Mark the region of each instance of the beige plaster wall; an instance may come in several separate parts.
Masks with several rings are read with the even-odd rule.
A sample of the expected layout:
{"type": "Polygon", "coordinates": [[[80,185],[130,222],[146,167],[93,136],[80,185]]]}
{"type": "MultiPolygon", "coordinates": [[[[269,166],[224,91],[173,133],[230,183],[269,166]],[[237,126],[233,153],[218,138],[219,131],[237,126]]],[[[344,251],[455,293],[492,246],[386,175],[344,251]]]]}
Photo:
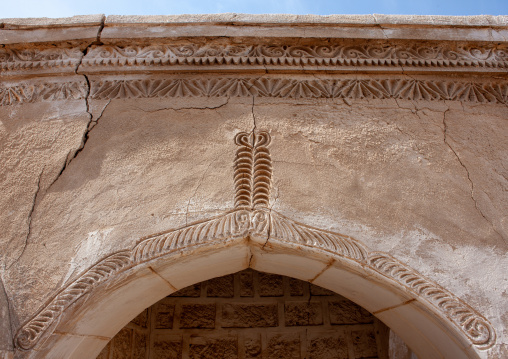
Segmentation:
{"type": "Polygon", "coordinates": [[[3,157],[16,163],[4,173],[6,190],[2,199],[4,237],[4,285],[15,310],[11,315],[15,324],[23,323],[64,282],[93,264],[97,258],[134,245],[138,238],[214,216],[233,207],[233,159],[236,148],[232,140],[236,132],[258,128],[270,131],[274,178],[271,205],[274,210],[301,222],[353,236],[375,250],[387,251],[453,292],[481,311],[498,329],[500,343],[504,335],[506,295],[506,219],[507,207],[504,168],[506,161],[506,106],[382,101],[285,100],[281,101],[242,99],[217,99],[184,100],[119,100],[92,102],[92,112],[99,121],[89,133],[85,146],[59,175],[64,164],[78,147],[87,122],[82,104],[61,104],[56,115],[46,104],[3,109],[3,157]]]}
{"type": "MultiPolygon", "coordinates": [[[[243,87],[214,97],[169,95],[153,98],[131,95],[132,88],[119,86],[105,95],[97,86],[80,94],[63,86],[46,101],[20,101],[23,96],[3,90],[0,111],[0,211],[0,275],[0,353],[8,357],[14,355],[10,337],[63,287],[100,259],[119,250],[131,248],[143,237],[213,217],[233,208],[235,194],[233,180],[236,133],[262,129],[270,133],[273,174],[270,209],[306,225],[351,236],[364,243],[372,251],[383,251],[407,264],[473,307],[492,323],[498,337],[495,346],[478,354],[484,358],[502,358],[508,355],[507,257],[508,223],[508,138],[507,134],[508,107],[501,101],[482,101],[473,90],[453,101],[419,96],[418,81],[446,81],[450,89],[454,83],[478,83],[491,80],[506,84],[506,71],[497,69],[496,75],[450,74],[406,74],[403,67],[400,74],[297,74],[256,72],[247,77],[259,79],[312,80],[353,78],[415,81],[413,99],[364,97],[359,87],[350,90],[358,94],[335,99],[316,95],[317,89],[302,85],[296,94],[275,97],[252,95],[243,87]]],[[[120,72],[108,77],[126,81],[137,76],[143,86],[166,78],[216,79],[224,75],[203,73],[135,75],[120,72]]],[[[80,83],[84,89],[107,78],[101,74],[75,75],[79,63],[65,76],[52,76],[53,83],[80,83]]],[[[47,78],[12,75],[2,78],[3,83],[39,84],[47,78]]],[[[92,41],[101,24],[96,18],[79,39],[92,41]]],[[[106,33],[112,43],[115,32],[134,31],[114,23],[106,33]]],[[[25,27],[3,21],[19,35],[25,27]]],[[[445,41],[458,35],[448,28],[445,41]]],[[[370,23],[369,32],[380,26],[370,23]]],[[[466,24],[464,31],[475,32],[466,24]]]]}

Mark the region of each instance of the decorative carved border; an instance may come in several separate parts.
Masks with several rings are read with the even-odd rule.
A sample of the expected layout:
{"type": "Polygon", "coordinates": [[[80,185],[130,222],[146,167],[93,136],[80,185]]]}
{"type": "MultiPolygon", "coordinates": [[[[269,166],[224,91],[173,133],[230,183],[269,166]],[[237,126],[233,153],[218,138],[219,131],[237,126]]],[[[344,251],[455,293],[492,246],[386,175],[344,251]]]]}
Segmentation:
{"type": "Polygon", "coordinates": [[[19,73],[26,72],[41,72],[53,70],[61,72],[66,69],[72,72],[76,70],[83,56],[83,52],[78,48],[56,48],[55,47],[38,49],[30,48],[26,49],[6,48],[0,49],[0,74],[7,74],[11,72],[15,72],[19,73]]]}
{"type": "Polygon", "coordinates": [[[62,100],[72,100],[85,99],[87,95],[86,83],[83,81],[71,81],[67,82],[53,82],[31,83],[32,82],[4,86],[0,86],[0,106],[39,102],[62,100]]]}
{"type": "Polygon", "coordinates": [[[231,68],[238,70],[245,70],[268,67],[273,70],[283,69],[324,71],[359,70],[366,72],[391,70],[439,72],[505,72],[508,68],[508,46],[501,44],[467,44],[424,42],[356,40],[345,40],[331,42],[315,39],[313,45],[298,44],[293,39],[274,39],[267,44],[253,43],[243,38],[240,44],[224,43],[223,39],[208,39],[205,44],[202,40],[179,40],[158,44],[130,44],[92,45],[86,55],[78,48],[49,47],[29,48],[0,48],[0,74],[25,73],[34,74],[48,72],[59,73],[68,68],[73,71],[80,64],[80,71],[85,73],[129,71],[157,72],[162,71],[179,71],[190,67],[196,70],[231,68]]]}
{"type": "Polygon", "coordinates": [[[211,41],[206,44],[196,43],[122,46],[98,46],[93,48],[83,61],[83,70],[107,71],[107,66],[113,70],[118,67],[133,69],[149,66],[156,69],[183,66],[217,66],[224,65],[242,67],[257,66],[294,67],[316,66],[337,69],[350,67],[391,68],[403,67],[407,70],[412,68],[429,69],[444,69],[448,71],[454,71],[466,69],[477,71],[483,69],[490,71],[508,68],[508,48],[501,45],[468,45],[458,46],[427,43],[409,44],[405,43],[393,44],[384,42],[360,41],[337,44],[323,43],[319,45],[294,45],[287,43],[280,45],[246,44],[215,44],[211,41]]]}
{"type": "MultiPolygon", "coordinates": [[[[173,78],[114,80],[91,80],[90,98],[99,100],[145,98],[239,97],[263,97],[297,99],[311,99],[322,98],[358,100],[363,99],[394,99],[424,101],[438,101],[447,100],[474,103],[508,103],[508,81],[498,81],[477,82],[471,81],[407,79],[352,78],[328,79],[298,79],[271,77],[256,77],[236,78],[213,77],[207,78],[173,78]]],[[[50,82],[15,84],[0,86],[0,105],[4,106],[17,104],[70,99],[85,99],[88,92],[86,82],[50,82]]]]}
{"type": "Polygon", "coordinates": [[[479,82],[443,80],[439,81],[412,79],[361,79],[355,78],[347,79],[299,79],[262,77],[260,78],[245,78],[153,79],[121,80],[93,80],[90,95],[92,99],[149,98],[182,97],[263,97],[288,98],[298,99],[303,98],[342,98],[355,100],[360,99],[395,99],[431,101],[450,100],[485,103],[508,103],[508,82],[479,82]]]}
{"type": "Polygon", "coordinates": [[[449,320],[479,349],[489,348],[495,343],[496,335],[492,325],[475,310],[446,290],[386,253],[369,251],[362,243],[346,235],[322,230],[298,223],[268,208],[271,186],[271,162],[268,147],[271,139],[267,131],[236,134],[235,143],[241,148],[236,152],[234,177],[236,191],[235,210],[215,218],[146,238],[131,249],[118,252],[98,262],[65,287],[44,307],[30,320],[21,327],[15,337],[15,344],[17,348],[24,350],[32,349],[53,324],[57,323],[64,311],[95,288],[118,274],[136,266],[181,250],[207,244],[219,243],[241,238],[250,237],[265,241],[279,241],[319,249],[360,264],[365,269],[374,271],[412,292],[420,300],[428,303],[449,320]]]}

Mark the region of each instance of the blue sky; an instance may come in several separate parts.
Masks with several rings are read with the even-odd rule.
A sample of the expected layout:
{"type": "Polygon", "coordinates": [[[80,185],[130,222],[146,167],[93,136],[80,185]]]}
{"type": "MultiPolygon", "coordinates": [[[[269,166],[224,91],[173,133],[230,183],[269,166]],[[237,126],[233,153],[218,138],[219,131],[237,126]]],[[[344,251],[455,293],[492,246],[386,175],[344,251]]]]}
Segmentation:
{"type": "Polygon", "coordinates": [[[159,15],[182,14],[217,13],[231,12],[260,14],[265,13],[316,14],[322,15],[335,14],[415,14],[438,15],[478,15],[482,14],[497,15],[508,15],[508,0],[255,0],[221,0],[217,1],[205,0],[51,0],[2,0],[3,4],[0,7],[0,18],[17,17],[65,17],[75,15],[91,14],[122,15],[159,15]]]}

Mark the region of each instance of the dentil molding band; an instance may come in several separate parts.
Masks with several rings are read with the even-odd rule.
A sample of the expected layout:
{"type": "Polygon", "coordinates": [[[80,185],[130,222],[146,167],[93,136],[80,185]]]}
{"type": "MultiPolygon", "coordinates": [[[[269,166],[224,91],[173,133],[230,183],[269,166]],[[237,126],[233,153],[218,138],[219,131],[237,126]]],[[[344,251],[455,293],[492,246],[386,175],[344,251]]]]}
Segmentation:
{"type": "Polygon", "coordinates": [[[491,44],[444,42],[415,42],[358,40],[326,41],[317,39],[308,45],[285,39],[280,39],[264,44],[250,40],[234,41],[229,43],[211,38],[205,42],[201,41],[183,40],[153,44],[123,44],[93,45],[85,52],[79,47],[50,47],[26,48],[17,46],[0,49],[0,75],[7,76],[28,74],[35,75],[71,73],[77,70],[80,74],[99,73],[146,72],[150,73],[188,71],[226,71],[230,70],[246,72],[256,70],[284,71],[301,72],[305,70],[315,72],[361,72],[365,73],[382,72],[453,73],[508,73],[508,46],[500,43],[491,44]]]}
{"type": "Polygon", "coordinates": [[[250,133],[241,132],[236,135],[235,142],[239,147],[235,156],[234,166],[235,208],[221,216],[144,238],[132,248],[117,252],[101,260],[69,283],[28,321],[18,331],[15,337],[15,345],[21,350],[31,350],[71,305],[81,299],[100,285],[111,280],[119,274],[139,265],[171,254],[175,252],[200,246],[226,242],[249,237],[264,242],[281,242],[321,250],[335,257],[361,265],[364,270],[371,271],[386,278],[414,295],[417,300],[428,304],[436,314],[446,318],[466,336],[472,344],[481,349],[487,349],[495,343],[496,335],[492,325],[480,314],[460,299],[400,261],[383,252],[371,252],[364,244],[349,236],[319,229],[294,221],[272,210],[269,205],[272,177],[272,165],[268,146],[271,140],[268,131],[254,131],[250,133]]]}

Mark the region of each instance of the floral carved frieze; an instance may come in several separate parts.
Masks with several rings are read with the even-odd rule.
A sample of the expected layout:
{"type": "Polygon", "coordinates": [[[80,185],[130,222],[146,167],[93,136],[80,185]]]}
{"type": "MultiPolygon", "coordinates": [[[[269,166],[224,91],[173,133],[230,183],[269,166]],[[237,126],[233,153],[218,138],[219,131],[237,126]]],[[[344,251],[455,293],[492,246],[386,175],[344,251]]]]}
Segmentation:
{"type": "Polygon", "coordinates": [[[468,102],[491,103],[508,103],[508,85],[507,81],[478,83],[473,82],[444,80],[439,81],[412,79],[361,79],[357,78],[323,79],[295,79],[267,77],[260,78],[204,78],[119,80],[92,81],[91,99],[149,98],[180,97],[245,97],[304,98],[342,98],[355,100],[364,99],[392,99],[435,101],[446,100],[454,100],[468,102]]]}
{"type": "Polygon", "coordinates": [[[508,103],[508,82],[496,80],[489,81],[444,79],[440,80],[433,80],[413,78],[363,78],[344,76],[319,79],[278,77],[266,75],[261,77],[218,77],[214,76],[195,78],[191,77],[183,78],[168,76],[161,78],[127,79],[114,79],[102,80],[91,78],[88,83],[84,81],[54,82],[50,81],[26,82],[6,82],[0,85],[0,106],[47,101],[89,98],[99,100],[149,98],[187,98],[210,97],[260,97],[290,99],[315,99],[320,98],[357,100],[368,99],[394,99],[418,101],[440,101],[445,100],[475,103],[508,103]]]}
{"type": "Polygon", "coordinates": [[[88,91],[85,81],[68,81],[64,82],[60,81],[58,82],[26,82],[0,85],[0,106],[39,102],[63,100],[72,100],[85,99],[87,95],[88,91]]]}
{"type": "Polygon", "coordinates": [[[414,68],[441,68],[447,71],[462,71],[466,69],[470,71],[489,71],[508,68],[508,48],[497,45],[480,46],[476,45],[453,46],[440,44],[397,44],[362,42],[358,43],[310,45],[264,45],[254,44],[250,45],[238,44],[229,45],[215,44],[199,44],[193,43],[174,45],[167,44],[144,46],[100,46],[93,48],[83,61],[83,70],[107,71],[107,67],[126,67],[131,68],[151,66],[155,69],[159,68],[184,66],[213,66],[224,65],[240,67],[264,66],[277,67],[289,67],[316,66],[326,68],[329,72],[331,68],[365,67],[366,71],[385,68],[395,68],[403,66],[407,70],[414,68]]]}
{"type": "Polygon", "coordinates": [[[231,210],[217,217],[144,238],[132,248],[117,252],[101,260],[67,284],[41,309],[19,329],[15,337],[15,345],[22,350],[32,350],[42,337],[50,333],[66,310],[78,301],[85,301],[95,289],[119,275],[144,263],[163,258],[171,259],[171,254],[207,245],[222,244],[241,239],[253,240],[258,243],[284,243],[301,248],[305,247],[325,252],[337,260],[354,264],[368,275],[383,278],[414,297],[418,302],[423,303],[437,315],[449,321],[474,345],[480,349],[490,348],[496,342],[496,334],[488,320],[460,299],[408,266],[386,253],[370,251],[364,244],[348,235],[327,231],[294,221],[271,209],[270,204],[272,181],[272,163],[269,148],[271,137],[267,131],[238,132],[234,140],[238,148],[235,155],[233,179],[235,190],[235,205],[231,210]]]}
{"type": "Polygon", "coordinates": [[[444,72],[465,73],[505,73],[508,69],[508,46],[504,44],[463,43],[445,42],[425,42],[352,40],[330,41],[315,39],[312,44],[303,44],[290,39],[280,38],[268,42],[264,40],[254,43],[245,39],[227,42],[222,39],[192,40],[169,40],[155,44],[131,43],[125,44],[120,41],[110,44],[91,45],[86,51],[77,47],[66,45],[39,46],[35,48],[8,47],[0,48],[0,75],[34,74],[59,74],[78,70],[80,74],[120,72],[133,72],[196,71],[232,70],[237,71],[269,70],[273,72],[288,70],[294,72],[307,71],[370,72],[415,72],[440,73],[444,72]]]}
{"type": "Polygon", "coordinates": [[[78,48],[54,48],[28,49],[6,48],[0,49],[0,74],[20,73],[24,73],[28,72],[33,73],[56,72],[74,72],[80,63],[84,53],[78,48]]]}

